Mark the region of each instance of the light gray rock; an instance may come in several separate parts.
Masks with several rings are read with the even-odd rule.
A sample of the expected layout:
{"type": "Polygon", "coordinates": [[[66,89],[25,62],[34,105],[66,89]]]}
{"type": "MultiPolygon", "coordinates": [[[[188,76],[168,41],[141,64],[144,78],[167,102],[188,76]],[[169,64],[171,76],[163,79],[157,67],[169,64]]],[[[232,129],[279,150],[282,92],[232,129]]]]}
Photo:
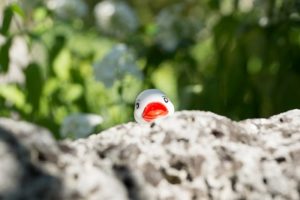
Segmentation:
{"type": "Polygon", "coordinates": [[[129,199],[138,200],[170,199],[187,200],[192,199],[209,200],[213,199],[220,200],[267,200],[272,199],[281,200],[285,199],[294,200],[300,199],[300,110],[293,110],[267,119],[252,119],[236,122],[224,117],[209,112],[193,111],[185,111],[177,112],[171,117],[149,124],[142,125],[130,122],[112,128],[84,139],[73,141],[68,140],[57,143],[46,130],[23,122],[18,122],[7,119],[0,119],[0,175],[0,199],[58,199],[125,200],[129,199]]]}
{"type": "Polygon", "coordinates": [[[34,200],[47,199],[60,199],[62,185],[59,177],[55,177],[48,173],[43,167],[43,163],[49,163],[53,162],[53,156],[58,157],[54,152],[55,148],[57,148],[57,143],[52,138],[49,132],[39,127],[23,122],[18,122],[8,119],[0,118],[0,199],[7,199],[11,200],[20,199],[30,199],[34,200]]]}

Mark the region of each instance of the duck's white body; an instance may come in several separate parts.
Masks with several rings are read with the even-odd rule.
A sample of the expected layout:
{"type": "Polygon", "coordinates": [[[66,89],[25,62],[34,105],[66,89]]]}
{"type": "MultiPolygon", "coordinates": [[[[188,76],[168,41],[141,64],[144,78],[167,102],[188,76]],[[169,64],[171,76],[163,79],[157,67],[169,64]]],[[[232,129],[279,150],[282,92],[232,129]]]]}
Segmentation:
{"type": "Polygon", "coordinates": [[[139,123],[147,123],[152,122],[157,119],[171,115],[174,113],[174,107],[172,103],[168,97],[161,91],[157,89],[147,89],[149,90],[145,90],[138,95],[136,99],[135,105],[134,116],[135,120],[139,123]]]}

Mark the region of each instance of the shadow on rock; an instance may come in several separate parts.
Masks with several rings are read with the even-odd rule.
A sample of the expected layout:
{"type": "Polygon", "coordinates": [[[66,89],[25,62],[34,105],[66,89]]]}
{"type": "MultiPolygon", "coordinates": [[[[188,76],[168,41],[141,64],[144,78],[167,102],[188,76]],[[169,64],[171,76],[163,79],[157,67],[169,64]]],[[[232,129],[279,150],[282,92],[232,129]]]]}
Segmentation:
{"type": "Polygon", "coordinates": [[[50,200],[56,200],[61,199],[62,189],[62,185],[61,181],[57,178],[48,174],[32,163],[29,150],[12,134],[8,131],[0,127],[0,195],[0,199],[6,199],[13,200],[17,199],[28,200],[26,199],[35,200],[39,200],[43,199],[50,200]]]}

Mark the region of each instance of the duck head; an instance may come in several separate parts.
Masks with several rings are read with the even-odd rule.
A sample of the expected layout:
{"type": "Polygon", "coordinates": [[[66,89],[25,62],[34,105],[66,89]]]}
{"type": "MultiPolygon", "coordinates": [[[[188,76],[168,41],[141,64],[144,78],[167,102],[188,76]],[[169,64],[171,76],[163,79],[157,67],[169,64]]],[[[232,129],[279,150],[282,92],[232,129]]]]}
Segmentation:
{"type": "Polygon", "coordinates": [[[139,123],[147,123],[152,122],[157,119],[171,115],[174,113],[174,107],[172,103],[168,97],[161,91],[157,89],[147,89],[149,90],[145,90],[138,95],[136,99],[135,105],[134,116],[135,120],[139,123]]]}

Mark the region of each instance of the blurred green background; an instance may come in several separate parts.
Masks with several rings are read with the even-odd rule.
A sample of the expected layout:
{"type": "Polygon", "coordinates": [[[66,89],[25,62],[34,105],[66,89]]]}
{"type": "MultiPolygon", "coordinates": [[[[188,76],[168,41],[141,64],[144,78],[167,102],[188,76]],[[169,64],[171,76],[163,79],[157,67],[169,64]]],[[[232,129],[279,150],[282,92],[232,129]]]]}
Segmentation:
{"type": "MultiPolygon", "coordinates": [[[[0,0],[0,115],[29,121],[50,128],[57,138],[68,137],[80,137],[62,133],[62,123],[70,128],[70,116],[75,114],[73,128],[77,131],[81,126],[78,120],[92,121],[85,114],[99,115],[90,126],[96,126],[97,131],[125,122],[133,121],[133,106],[136,95],[142,90],[148,88],[157,88],[163,90],[172,100],[178,110],[189,109],[213,111],[236,120],[257,117],[264,117],[291,109],[300,107],[300,0],[292,0],[141,0],[114,1],[84,0],[0,0]]],[[[84,128],[83,122],[83,135],[91,133],[93,129],[84,128]]]]}

